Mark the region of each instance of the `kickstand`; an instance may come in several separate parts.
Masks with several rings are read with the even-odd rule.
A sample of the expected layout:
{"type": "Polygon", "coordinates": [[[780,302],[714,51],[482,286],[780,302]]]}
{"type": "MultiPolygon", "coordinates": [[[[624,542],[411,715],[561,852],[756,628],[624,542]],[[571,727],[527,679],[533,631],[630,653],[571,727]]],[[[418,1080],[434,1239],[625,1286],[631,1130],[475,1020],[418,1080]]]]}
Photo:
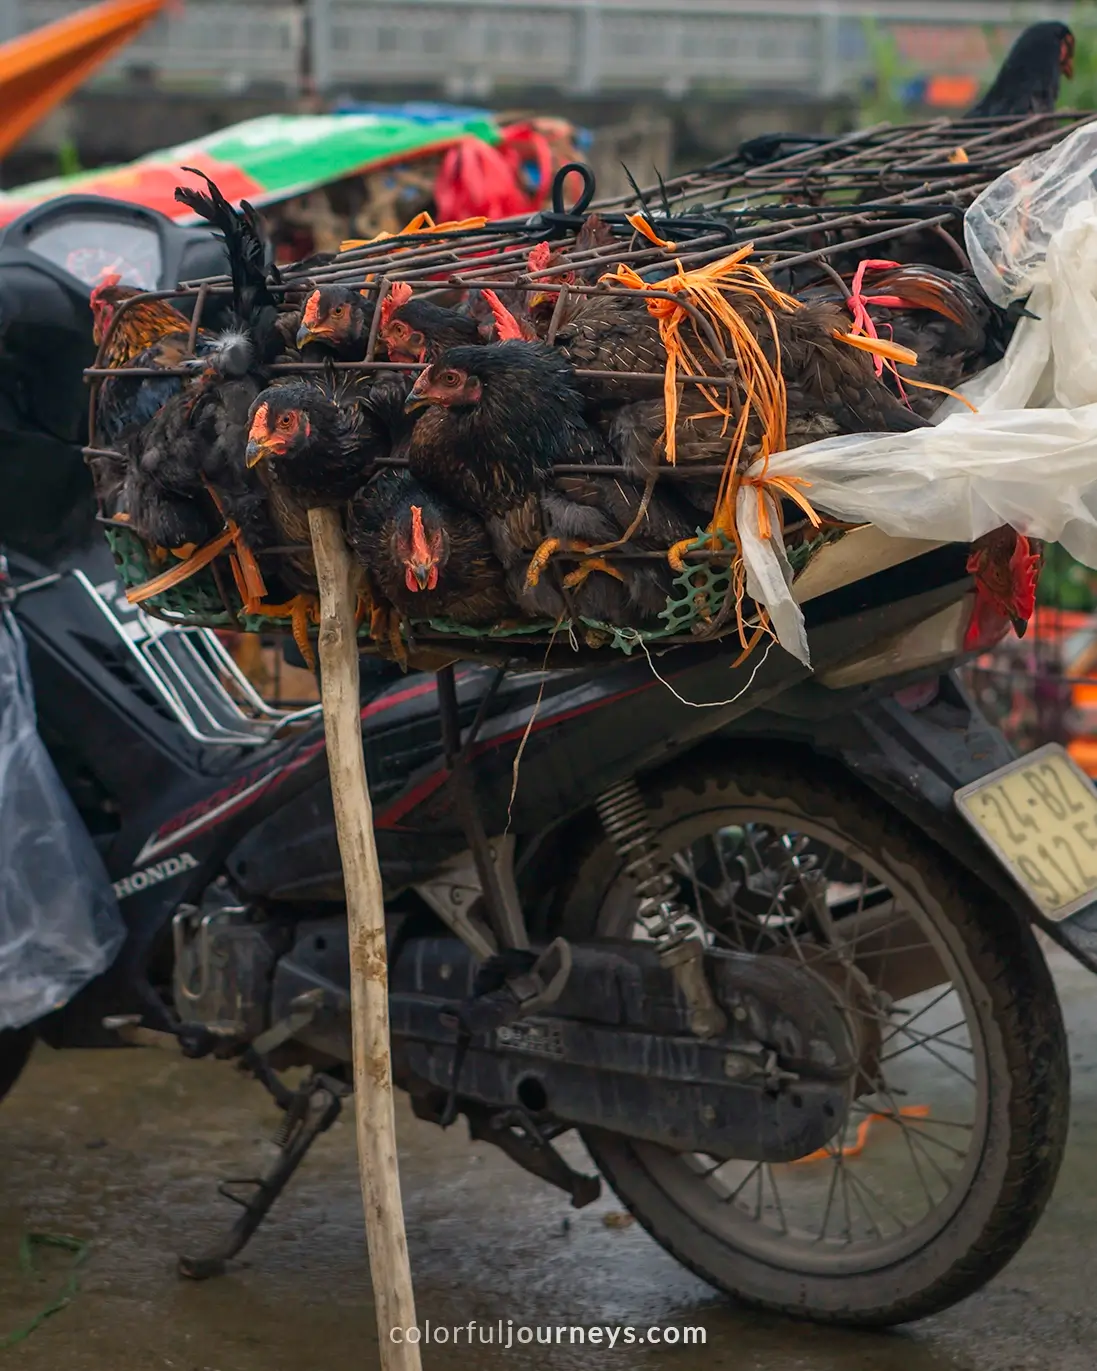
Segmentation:
{"type": "Polygon", "coordinates": [[[223,1274],[228,1261],[242,1250],[260,1226],[318,1136],[329,1128],[340,1114],[343,1098],[350,1093],[348,1086],[317,1072],[297,1091],[290,1093],[284,1117],[274,1140],[280,1152],[263,1176],[226,1180],[218,1186],[219,1194],[243,1207],[243,1212],[219,1244],[201,1256],[180,1256],[178,1263],[179,1274],[190,1279],[203,1280],[223,1274]],[[250,1193],[238,1194],[232,1187],[250,1187],[250,1193]]]}

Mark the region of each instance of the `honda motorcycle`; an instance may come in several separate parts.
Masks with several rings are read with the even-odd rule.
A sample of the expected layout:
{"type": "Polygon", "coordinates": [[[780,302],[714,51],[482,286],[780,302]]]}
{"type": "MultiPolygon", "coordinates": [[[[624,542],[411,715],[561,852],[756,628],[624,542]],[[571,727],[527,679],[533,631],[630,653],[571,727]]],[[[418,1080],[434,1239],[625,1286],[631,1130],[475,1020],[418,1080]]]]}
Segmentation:
{"type": "MultiPolygon", "coordinates": [[[[1018,1251],[1048,1200],[1063,1154],[1070,1101],[1067,1045],[1054,985],[1032,930],[1037,924],[1091,967],[1097,960],[1097,879],[1065,867],[1097,833],[1097,800],[1054,748],[1018,761],[957,680],[974,599],[964,548],[942,547],[806,603],[813,672],[776,648],[733,668],[727,645],[701,643],[548,672],[500,661],[405,675],[387,665],[366,674],[360,718],[386,897],[394,1078],[421,1119],[466,1127],[583,1206],[599,1194],[600,1178],[574,1170],[555,1143],[576,1128],[600,1174],[658,1243],[714,1286],[754,1306],[829,1321],[887,1325],[936,1312],[979,1287],[1018,1251]]],[[[128,937],[110,969],[32,1028],[0,1036],[0,1093],[13,1083],[35,1036],[58,1048],[170,1042],[189,1056],[216,1055],[250,1072],[286,1111],[273,1168],[245,1194],[239,1219],[215,1251],[180,1259],[184,1275],[212,1276],[243,1246],[350,1089],[350,974],[342,878],[318,707],[280,712],[260,698],[213,631],[168,626],[128,606],[99,529],[81,452],[88,406],[80,375],[92,352],[86,294],[104,266],[160,287],[212,272],[210,236],[131,207],[77,197],[28,214],[0,238],[0,395],[10,602],[28,644],[42,738],[113,879],[128,937]],[[278,1073],[302,1064],[311,1072],[292,1090],[278,1073]]]]}

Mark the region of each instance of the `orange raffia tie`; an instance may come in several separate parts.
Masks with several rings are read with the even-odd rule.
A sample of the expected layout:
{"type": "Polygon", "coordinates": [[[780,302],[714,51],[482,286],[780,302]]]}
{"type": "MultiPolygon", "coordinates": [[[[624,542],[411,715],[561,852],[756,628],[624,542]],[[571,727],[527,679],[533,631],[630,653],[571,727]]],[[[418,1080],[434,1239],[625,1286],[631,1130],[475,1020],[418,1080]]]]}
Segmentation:
{"type": "Polygon", "coordinates": [[[384,241],[392,238],[416,233],[426,230],[443,233],[456,232],[484,227],[488,221],[486,217],[479,216],[460,221],[446,221],[436,224],[428,211],[421,211],[400,230],[396,234],[383,230],[370,239],[348,239],[341,242],[338,250],[342,252],[384,241]]]}
{"type": "Polygon", "coordinates": [[[235,521],[226,516],[222,501],[209,481],[203,478],[203,483],[214,505],[224,521],[227,531],[234,546],[230,559],[231,569],[246,612],[252,614],[256,612],[256,606],[265,599],[267,589],[258,563],[235,521]]]}
{"type": "Polygon", "coordinates": [[[126,601],[131,604],[139,604],[186,581],[209,563],[232,542],[238,531],[232,526],[227,528],[174,567],[145,583],[126,592],[126,601]]]}
{"type": "Polygon", "coordinates": [[[677,247],[676,243],[659,237],[647,219],[639,212],[625,217],[633,229],[655,245],[669,251],[675,251],[677,247]]]}
{"type": "MultiPolygon", "coordinates": [[[[737,416],[725,389],[696,384],[711,407],[711,416],[723,416],[725,434],[730,427],[729,451],[708,533],[720,533],[736,548],[734,579],[738,635],[746,656],[766,630],[765,617],[749,638],[743,611],[745,580],[741,542],[735,513],[739,463],[755,416],[761,428],[759,451],[764,469],[749,482],[759,487],[760,527],[773,535],[764,496],[766,485],[789,494],[817,524],[818,518],[797,487],[805,482],[793,477],[770,478],[767,471],[769,457],[786,446],[787,396],[782,373],[776,315],[802,309],[801,301],[777,289],[761,270],[746,261],[754,247],[749,243],[727,257],[691,272],[679,268],[677,275],[657,283],[658,290],[681,297],[710,322],[734,361],[744,397],[737,416]],[[728,297],[728,291],[751,297],[769,325],[775,358],[772,364],[758,339],[728,297]]],[[[707,362],[722,365],[707,337],[699,332],[690,314],[674,299],[648,299],[647,311],[657,320],[667,359],[664,381],[665,427],[663,438],[667,462],[675,464],[679,366],[695,374],[704,374],[707,362]]],[[[610,279],[617,285],[640,290],[652,288],[624,263],[610,279]]]]}
{"type": "MultiPolygon", "coordinates": [[[[826,1147],[821,1148],[801,1158],[794,1160],[793,1165],[801,1165],[814,1161],[832,1159],[839,1157],[843,1159],[859,1157],[865,1149],[871,1127],[874,1122],[895,1121],[896,1117],[895,1113],[874,1112],[866,1116],[858,1126],[855,1141],[851,1144],[842,1146],[839,1151],[833,1151],[826,1147]]],[[[926,1105],[901,1106],[897,1112],[899,1116],[910,1118],[927,1118],[930,1114],[930,1107],[926,1105]]]]}

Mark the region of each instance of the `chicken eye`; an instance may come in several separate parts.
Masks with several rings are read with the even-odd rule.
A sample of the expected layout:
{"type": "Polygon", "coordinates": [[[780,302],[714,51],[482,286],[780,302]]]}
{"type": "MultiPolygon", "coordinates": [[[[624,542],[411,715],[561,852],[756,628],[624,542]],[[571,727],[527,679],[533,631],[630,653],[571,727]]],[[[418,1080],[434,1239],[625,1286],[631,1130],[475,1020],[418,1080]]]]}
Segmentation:
{"type": "Polygon", "coordinates": [[[332,310],[332,316],[335,318],[340,318],[344,316],[346,312],[346,305],[337,305],[332,310]]]}
{"type": "Polygon", "coordinates": [[[461,384],[462,378],[460,373],[453,371],[445,371],[439,379],[441,384],[448,388],[454,388],[461,384]]]}
{"type": "Polygon", "coordinates": [[[284,413],[277,418],[276,423],[276,427],[282,431],[292,431],[296,426],[296,417],[291,413],[284,413]]]}

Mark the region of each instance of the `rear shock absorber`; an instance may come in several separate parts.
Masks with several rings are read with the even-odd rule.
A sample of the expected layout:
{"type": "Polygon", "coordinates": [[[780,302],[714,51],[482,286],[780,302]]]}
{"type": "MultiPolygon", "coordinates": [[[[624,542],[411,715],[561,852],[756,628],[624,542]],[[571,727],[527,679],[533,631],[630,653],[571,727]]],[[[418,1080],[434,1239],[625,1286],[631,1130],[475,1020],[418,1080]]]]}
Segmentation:
{"type": "Polygon", "coordinates": [[[689,1008],[691,1029],[696,1036],[706,1038],[720,1035],[727,1027],[727,1017],[715,999],[704,970],[704,947],[697,935],[697,918],[681,899],[678,879],[663,853],[636,780],[630,777],[607,790],[596,800],[596,810],[608,838],[625,864],[624,874],[633,884],[637,900],[636,918],[652,941],[661,964],[671,970],[689,1008]]]}

